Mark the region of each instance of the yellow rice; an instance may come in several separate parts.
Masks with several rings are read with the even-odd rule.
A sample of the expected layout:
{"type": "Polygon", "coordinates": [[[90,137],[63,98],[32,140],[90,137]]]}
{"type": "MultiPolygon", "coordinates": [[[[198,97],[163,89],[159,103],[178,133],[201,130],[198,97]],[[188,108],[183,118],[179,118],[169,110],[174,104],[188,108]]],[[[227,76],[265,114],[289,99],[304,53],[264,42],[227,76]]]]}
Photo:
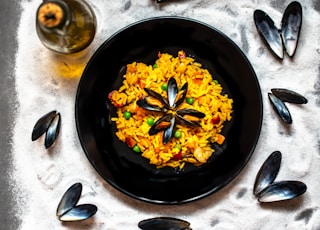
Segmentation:
{"type": "Polygon", "coordinates": [[[108,97],[117,109],[117,117],[113,117],[112,121],[116,122],[117,130],[116,134],[120,141],[126,142],[128,146],[137,145],[141,151],[141,155],[149,160],[150,164],[155,164],[158,168],[166,166],[183,168],[187,162],[197,166],[206,163],[214,152],[210,145],[211,141],[219,144],[223,144],[224,138],[221,134],[225,121],[231,121],[232,107],[233,100],[229,98],[227,94],[222,95],[222,85],[212,78],[211,74],[192,58],[186,56],[184,51],[179,51],[177,58],[167,53],[159,53],[155,65],[150,65],[134,62],[127,65],[127,70],[122,84],[120,88],[111,92],[108,97]],[[176,127],[182,134],[180,138],[172,137],[168,143],[164,145],[162,142],[162,131],[154,135],[150,136],[148,132],[151,126],[147,122],[147,118],[153,118],[156,122],[164,113],[152,112],[148,111],[136,105],[136,101],[147,95],[143,88],[145,87],[151,89],[167,98],[167,92],[160,87],[167,83],[170,77],[175,77],[179,89],[186,82],[188,82],[188,90],[186,98],[194,98],[194,103],[190,105],[185,101],[178,108],[191,108],[199,111],[205,114],[205,117],[200,120],[201,128],[195,128],[178,125],[176,127]],[[128,121],[123,114],[126,110],[132,114],[128,121]]]}

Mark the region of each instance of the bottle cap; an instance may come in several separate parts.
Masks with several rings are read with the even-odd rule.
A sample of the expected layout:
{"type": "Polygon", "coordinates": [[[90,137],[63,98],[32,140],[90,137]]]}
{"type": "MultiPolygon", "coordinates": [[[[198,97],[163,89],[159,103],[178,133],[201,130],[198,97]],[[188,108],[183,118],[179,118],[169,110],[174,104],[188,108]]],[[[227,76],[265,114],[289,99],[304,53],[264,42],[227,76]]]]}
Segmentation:
{"type": "Polygon", "coordinates": [[[67,19],[66,14],[66,10],[67,6],[65,6],[59,2],[51,1],[46,1],[39,6],[37,14],[37,19],[40,24],[47,28],[56,28],[61,26],[64,25],[67,19]]]}

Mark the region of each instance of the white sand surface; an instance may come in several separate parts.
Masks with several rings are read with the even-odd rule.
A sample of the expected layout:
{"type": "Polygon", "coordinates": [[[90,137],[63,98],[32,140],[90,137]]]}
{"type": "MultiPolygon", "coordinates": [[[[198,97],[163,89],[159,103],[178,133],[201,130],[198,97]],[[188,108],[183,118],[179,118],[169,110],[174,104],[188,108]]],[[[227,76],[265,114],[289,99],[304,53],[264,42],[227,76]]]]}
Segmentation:
{"type": "Polygon", "coordinates": [[[138,229],[137,224],[140,220],[157,216],[168,216],[181,218],[190,222],[193,229],[241,229],[245,230],[290,229],[320,229],[320,184],[319,180],[320,158],[320,125],[319,121],[320,107],[320,22],[319,7],[315,0],[303,0],[303,24],[297,52],[292,60],[287,57],[281,62],[274,58],[258,36],[253,19],[254,9],[261,9],[267,12],[279,25],[284,9],[291,1],[233,0],[185,0],[169,1],[164,4],[157,4],[151,0],[107,0],[87,0],[96,13],[98,24],[97,33],[86,54],[76,58],[59,56],[46,49],[39,40],[35,31],[35,13],[41,1],[37,0],[33,1],[21,0],[21,19],[17,34],[19,47],[17,51],[15,81],[18,105],[14,105],[17,109],[12,147],[14,159],[12,173],[13,187],[19,207],[19,216],[22,220],[21,229],[138,229]],[[83,68],[95,50],[110,36],[122,28],[134,22],[151,17],[170,15],[182,16],[196,19],[211,25],[229,36],[246,54],[256,72],[262,92],[264,114],[261,134],[256,148],[248,164],[236,179],[218,192],[198,201],[182,205],[160,206],[135,200],[119,192],[103,180],[93,168],[83,152],[77,135],[74,114],[75,94],[83,68]],[[264,160],[275,150],[281,151],[283,156],[281,167],[277,180],[301,180],[308,186],[307,192],[297,199],[278,203],[260,204],[252,192],[255,177],[264,160]],[[98,211],[94,217],[82,222],[64,224],[59,221],[55,214],[58,202],[67,188],[78,181],[84,185],[81,203],[92,203],[98,205],[98,211]],[[288,105],[294,123],[289,126],[282,123],[270,105],[267,95],[271,88],[290,88],[308,97],[308,104],[302,106],[288,105]],[[61,132],[55,146],[48,151],[44,148],[42,140],[32,142],[30,138],[33,126],[40,116],[54,109],[62,114],[61,132]]]}

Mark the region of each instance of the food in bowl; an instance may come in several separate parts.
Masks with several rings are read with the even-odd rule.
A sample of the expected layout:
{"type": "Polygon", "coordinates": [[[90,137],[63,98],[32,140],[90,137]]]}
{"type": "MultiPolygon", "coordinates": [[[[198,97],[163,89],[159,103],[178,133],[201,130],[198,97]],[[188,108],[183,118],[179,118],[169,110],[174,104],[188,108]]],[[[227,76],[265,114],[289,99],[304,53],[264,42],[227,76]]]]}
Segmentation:
{"type": "Polygon", "coordinates": [[[214,153],[215,149],[211,148],[211,143],[223,144],[225,137],[222,132],[225,122],[231,121],[233,109],[232,107],[233,101],[228,94],[223,93],[222,85],[199,63],[193,57],[188,57],[184,51],[179,51],[177,57],[167,53],[158,53],[158,58],[153,65],[134,62],[127,65],[126,72],[123,77],[122,85],[117,89],[110,92],[108,98],[117,110],[117,116],[111,119],[117,126],[116,136],[137,154],[148,159],[150,163],[159,168],[167,166],[182,169],[188,163],[198,166],[206,163],[214,153]]]}

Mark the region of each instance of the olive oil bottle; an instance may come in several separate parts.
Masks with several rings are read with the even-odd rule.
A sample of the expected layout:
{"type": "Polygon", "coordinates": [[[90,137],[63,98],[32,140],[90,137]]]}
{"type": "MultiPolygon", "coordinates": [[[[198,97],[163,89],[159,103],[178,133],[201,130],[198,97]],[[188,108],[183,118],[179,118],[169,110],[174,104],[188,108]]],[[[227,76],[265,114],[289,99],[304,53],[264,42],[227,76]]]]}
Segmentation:
{"type": "Polygon", "coordinates": [[[36,19],[36,30],[39,38],[45,47],[51,50],[59,53],[68,54],[78,52],[86,48],[92,41],[95,35],[96,29],[96,17],[91,7],[83,0],[44,0],[37,10],[36,19]]]}

